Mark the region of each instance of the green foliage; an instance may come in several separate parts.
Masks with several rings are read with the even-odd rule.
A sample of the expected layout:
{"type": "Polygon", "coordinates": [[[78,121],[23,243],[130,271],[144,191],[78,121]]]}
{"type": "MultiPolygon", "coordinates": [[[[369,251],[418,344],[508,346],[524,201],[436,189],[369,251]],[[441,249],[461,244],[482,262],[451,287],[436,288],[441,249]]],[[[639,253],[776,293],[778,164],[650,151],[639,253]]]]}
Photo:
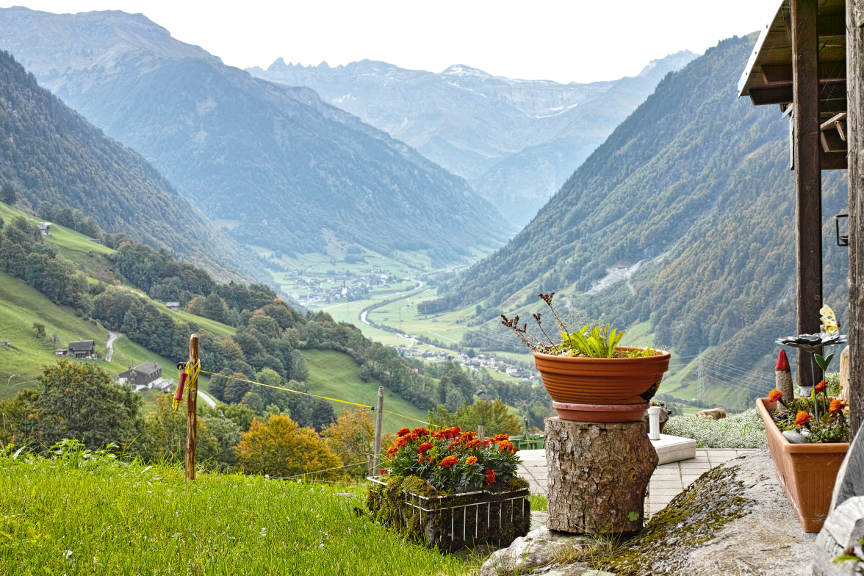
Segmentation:
{"type": "Polygon", "coordinates": [[[95,456],[95,451],[74,465],[67,459],[44,459],[20,453],[16,459],[13,452],[0,456],[0,478],[4,478],[0,498],[4,533],[11,537],[0,537],[0,572],[26,575],[37,568],[47,574],[87,575],[92,574],[302,574],[313,576],[371,573],[382,576],[447,575],[468,574],[479,562],[405,542],[403,537],[353,512],[360,500],[339,495],[358,488],[270,480],[257,476],[199,474],[194,483],[185,483],[182,467],[158,465],[148,466],[95,456]]]}
{"type": "Polygon", "coordinates": [[[428,417],[430,424],[436,427],[450,427],[457,426],[465,430],[477,430],[479,425],[483,425],[485,433],[489,435],[504,434],[520,434],[522,426],[518,418],[512,414],[504,403],[497,399],[492,401],[475,400],[473,404],[460,407],[455,413],[451,413],[443,406],[439,405],[435,411],[430,411],[428,417]]]}
{"type": "Polygon", "coordinates": [[[812,390],[809,397],[801,397],[790,400],[780,399],[775,409],[771,414],[773,420],[780,430],[796,430],[810,443],[836,443],[849,442],[849,417],[846,405],[838,399],[834,399],[827,395],[827,382],[825,382],[826,389],[819,392],[812,390]]]}
{"type": "Polygon", "coordinates": [[[764,425],[761,418],[754,408],[740,414],[736,414],[717,420],[701,418],[689,415],[671,416],[663,430],[667,434],[695,439],[700,447],[711,448],[732,449],[761,448],[766,446],[764,425]]]}
{"type": "Polygon", "coordinates": [[[14,187],[9,181],[3,183],[0,187],[0,202],[10,205],[14,205],[17,200],[17,194],[14,187]]]}
{"type": "Polygon", "coordinates": [[[64,439],[71,438],[80,441],[89,449],[97,449],[113,443],[127,449],[141,432],[142,424],[139,414],[140,398],[127,387],[122,387],[114,383],[108,373],[93,364],[68,361],[61,361],[44,368],[38,390],[21,392],[13,399],[0,403],[0,427],[3,431],[0,441],[21,445],[29,444],[43,450],[64,439]]]}
{"type": "Polygon", "coordinates": [[[597,326],[591,327],[587,325],[578,330],[568,334],[566,331],[561,333],[562,342],[555,348],[560,352],[564,352],[571,356],[580,356],[592,358],[611,358],[616,357],[618,344],[623,336],[623,332],[615,330],[608,322],[605,327],[597,326]]]}

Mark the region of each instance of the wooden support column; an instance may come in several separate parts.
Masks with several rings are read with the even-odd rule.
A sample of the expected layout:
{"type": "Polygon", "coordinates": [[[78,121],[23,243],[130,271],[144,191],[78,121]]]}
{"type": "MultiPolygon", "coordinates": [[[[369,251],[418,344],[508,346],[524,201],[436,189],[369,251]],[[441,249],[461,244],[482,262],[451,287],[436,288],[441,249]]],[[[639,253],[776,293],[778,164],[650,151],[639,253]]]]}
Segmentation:
{"type": "MultiPolygon", "coordinates": [[[[793,53],[794,151],[796,202],[797,329],[799,333],[819,333],[820,323],[818,312],[822,305],[822,239],[820,143],[818,57],[818,0],[791,0],[792,39],[793,53]]],[[[818,374],[818,366],[814,371],[812,355],[799,352],[798,371],[799,386],[813,386],[813,374],[818,374]]]]}
{"type": "Polygon", "coordinates": [[[849,312],[849,331],[850,365],[849,391],[851,430],[853,436],[864,422],[864,227],[864,157],[864,0],[846,0],[848,113],[847,123],[849,197],[849,287],[850,291],[849,312]]]}

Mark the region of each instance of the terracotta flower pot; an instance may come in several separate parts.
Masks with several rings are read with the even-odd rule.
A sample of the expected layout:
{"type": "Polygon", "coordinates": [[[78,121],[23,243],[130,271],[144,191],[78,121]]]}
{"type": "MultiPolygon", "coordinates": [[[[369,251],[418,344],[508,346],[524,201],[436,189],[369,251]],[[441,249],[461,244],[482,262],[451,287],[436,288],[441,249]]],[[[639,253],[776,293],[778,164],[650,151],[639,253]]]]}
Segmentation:
{"type": "MultiPolygon", "coordinates": [[[[535,364],[541,375],[544,386],[553,400],[553,405],[561,418],[567,420],[594,422],[617,422],[638,421],[643,418],[649,401],[655,393],[669,364],[670,354],[659,350],[657,355],[649,357],[625,358],[591,358],[548,355],[534,352],[535,364]]],[[[620,350],[636,350],[636,348],[621,347],[620,350]]]]}
{"type": "Polygon", "coordinates": [[[776,408],[776,403],[769,402],[767,398],[758,398],[755,403],[765,425],[768,447],[777,472],[778,479],[795,511],[805,532],[812,533],[819,532],[828,514],[837,474],[848,449],[849,443],[834,443],[792,444],[782,434],[771,417],[770,412],[776,408]]]}

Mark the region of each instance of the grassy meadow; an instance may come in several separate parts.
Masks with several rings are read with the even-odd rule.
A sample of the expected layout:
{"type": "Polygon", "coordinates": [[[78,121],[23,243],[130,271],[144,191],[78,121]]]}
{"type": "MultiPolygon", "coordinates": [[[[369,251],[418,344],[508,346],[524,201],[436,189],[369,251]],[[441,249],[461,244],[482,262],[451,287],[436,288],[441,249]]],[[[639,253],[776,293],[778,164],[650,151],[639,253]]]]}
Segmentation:
{"type": "Polygon", "coordinates": [[[362,486],[347,487],[268,480],[261,476],[203,475],[187,485],[181,468],[85,459],[76,454],[56,461],[22,455],[15,459],[0,455],[0,574],[251,574],[320,575],[356,574],[395,575],[464,575],[477,566],[480,559],[447,555],[408,542],[353,510],[363,507],[362,486]]]}
{"type": "MultiPolygon", "coordinates": [[[[316,394],[374,406],[377,401],[378,381],[364,381],[360,378],[359,367],[350,356],[335,351],[321,350],[303,350],[302,353],[309,369],[309,392],[316,394]]],[[[385,389],[384,409],[418,420],[426,420],[427,414],[400,397],[385,389]]],[[[391,414],[385,413],[383,417],[383,431],[393,433],[403,426],[414,427],[421,425],[416,421],[391,414]]],[[[339,403],[332,403],[336,414],[340,415],[347,406],[339,403]]]]}

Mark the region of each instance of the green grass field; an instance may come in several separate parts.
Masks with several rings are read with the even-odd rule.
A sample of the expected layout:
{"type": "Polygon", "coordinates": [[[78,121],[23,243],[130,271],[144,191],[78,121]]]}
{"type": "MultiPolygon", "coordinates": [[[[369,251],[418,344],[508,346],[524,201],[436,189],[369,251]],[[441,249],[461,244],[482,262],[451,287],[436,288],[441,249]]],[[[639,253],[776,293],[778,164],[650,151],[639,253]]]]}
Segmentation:
{"type": "MultiPolygon", "coordinates": [[[[354,507],[364,507],[362,498],[341,495],[347,488],[269,480],[259,476],[201,474],[193,483],[185,483],[181,468],[84,461],[71,458],[60,461],[37,458],[0,456],[0,574],[277,574],[308,575],[373,574],[382,576],[449,575],[465,574],[479,565],[479,559],[447,555],[405,541],[401,536],[354,512],[354,507]]],[[[363,492],[359,487],[348,492],[363,492]]]]}
{"type": "MultiPolygon", "coordinates": [[[[359,367],[352,358],[339,352],[323,350],[305,350],[301,352],[306,359],[309,370],[309,391],[316,394],[374,406],[377,401],[377,391],[379,384],[374,381],[364,382],[359,376],[359,367]]],[[[400,397],[385,389],[384,409],[410,417],[405,418],[385,413],[383,417],[383,432],[395,432],[403,426],[414,427],[422,424],[408,418],[425,421],[427,414],[400,397]]],[[[337,403],[332,403],[336,414],[340,415],[346,407],[351,410],[355,408],[337,403]]]]}

